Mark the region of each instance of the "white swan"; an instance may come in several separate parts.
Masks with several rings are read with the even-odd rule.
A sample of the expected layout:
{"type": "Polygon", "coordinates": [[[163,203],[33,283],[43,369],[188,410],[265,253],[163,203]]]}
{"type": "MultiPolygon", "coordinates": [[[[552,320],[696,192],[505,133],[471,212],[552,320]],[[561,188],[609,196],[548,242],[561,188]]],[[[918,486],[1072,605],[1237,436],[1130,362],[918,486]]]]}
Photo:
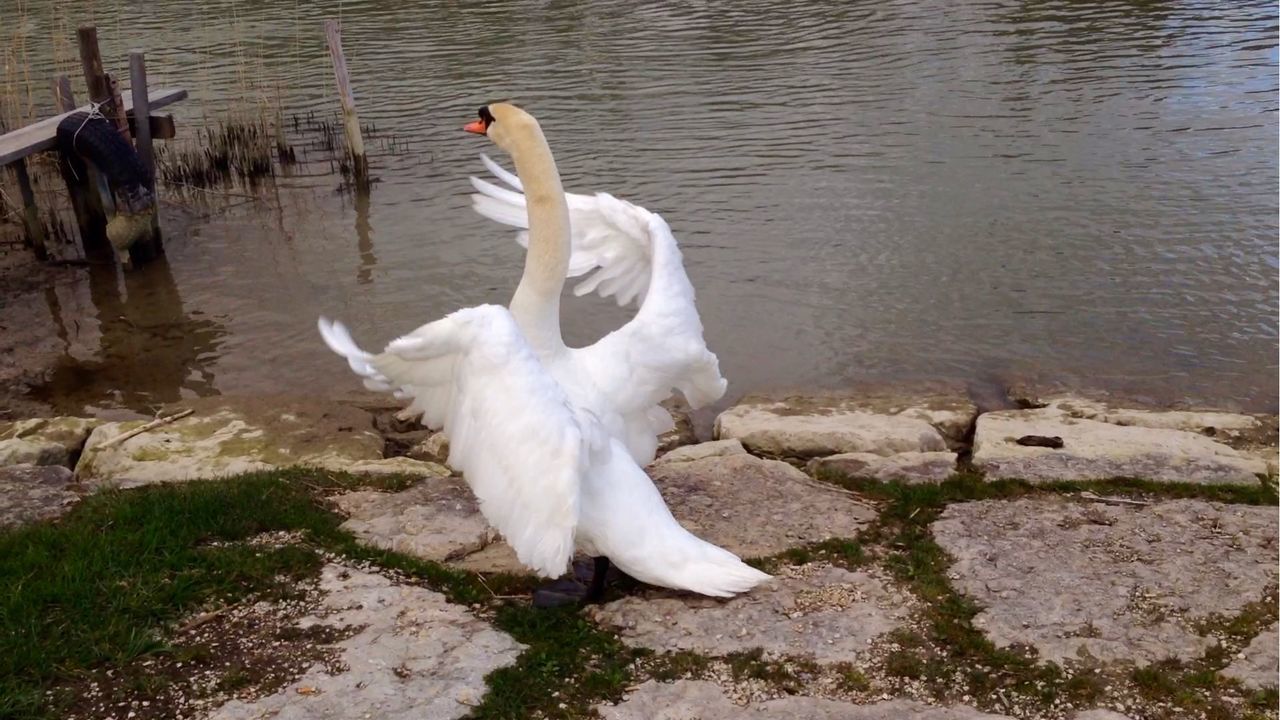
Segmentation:
{"type": "MultiPolygon", "coordinates": [[[[569,278],[593,273],[573,289],[578,296],[597,291],[602,297],[614,296],[620,307],[638,300],[640,307],[633,320],[592,346],[569,350],[568,364],[590,383],[575,383],[568,389],[573,399],[596,411],[602,402],[616,414],[621,426],[609,429],[624,440],[636,461],[643,465],[653,460],[659,434],[673,427],[670,416],[659,404],[678,388],[694,410],[722,397],[728,384],[720,375],[717,357],[706,348],[692,286],[683,267],[680,251],[667,223],[657,214],[603,192],[593,196],[560,192],[569,211],[570,253],[566,273],[569,278]],[[592,388],[590,393],[574,393],[574,388],[592,388]]],[[[537,209],[528,209],[522,181],[482,154],[483,164],[511,190],[472,176],[473,208],[483,216],[517,228],[529,228],[537,209]]],[[[537,326],[534,313],[558,312],[558,308],[512,306],[518,320],[537,326]]],[[[528,249],[529,231],[518,232],[516,240],[528,249]]],[[[564,352],[552,342],[553,353],[564,352]]]]}
{"type": "MultiPolygon", "coordinates": [[[[702,364],[724,390],[713,356],[705,349],[687,278],[669,269],[680,262],[674,243],[653,242],[653,279],[636,319],[587,349],[566,349],[559,328],[559,295],[570,266],[569,212],[553,158],[535,119],[512,104],[496,104],[480,109],[480,118],[466,129],[484,133],[512,155],[529,201],[529,249],[522,278],[508,309],[490,305],[462,309],[390,343],[376,356],[359,349],[341,324],[320,318],[319,329],[329,347],[344,357],[368,387],[412,398],[410,406],[431,427],[442,427],[450,439],[450,464],[463,472],[488,520],[502,533],[522,563],[547,578],[563,574],[575,548],[597,557],[597,572],[587,599],[600,599],[607,559],[624,572],[650,584],[724,597],[748,590],[769,577],[725,550],[698,538],[681,527],[622,439],[640,416],[653,426],[648,410],[674,385],[696,398],[707,379],[687,380],[691,366],[702,364]]],[[[652,238],[671,237],[660,217],[651,214],[647,220],[652,238]]]]}

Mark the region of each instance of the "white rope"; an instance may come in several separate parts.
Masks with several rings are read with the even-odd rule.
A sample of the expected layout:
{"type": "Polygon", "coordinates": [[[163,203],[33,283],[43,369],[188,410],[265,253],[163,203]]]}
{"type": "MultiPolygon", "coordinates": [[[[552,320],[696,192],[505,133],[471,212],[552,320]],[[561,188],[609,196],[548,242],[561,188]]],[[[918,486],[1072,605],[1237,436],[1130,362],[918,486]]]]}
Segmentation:
{"type": "MultiPolygon", "coordinates": [[[[107,120],[106,116],[101,112],[101,107],[111,100],[105,100],[100,102],[89,101],[89,109],[84,119],[73,135],[72,146],[73,151],[78,153],[77,144],[78,136],[81,130],[86,126],[89,121],[96,119],[107,120]]],[[[73,174],[75,174],[74,167],[72,167],[73,174]]],[[[75,179],[79,180],[78,175],[75,179]]]]}

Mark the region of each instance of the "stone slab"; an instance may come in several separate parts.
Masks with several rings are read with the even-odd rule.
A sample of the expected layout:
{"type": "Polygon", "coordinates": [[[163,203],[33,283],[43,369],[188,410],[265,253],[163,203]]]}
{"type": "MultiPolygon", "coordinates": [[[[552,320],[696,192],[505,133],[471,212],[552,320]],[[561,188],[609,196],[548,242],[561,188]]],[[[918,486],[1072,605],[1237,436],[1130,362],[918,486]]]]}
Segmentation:
{"type": "Polygon", "coordinates": [[[736,720],[746,717],[764,720],[1011,720],[1008,716],[988,714],[965,706],[940,707],[909,700],[897,699],[866,705],[806,696],[795,696],[752,703],[742,706],[736,704],[716,685],[708,681],[687,680],[665,683],[649,680],[639,686],[619,704],[599,706],[598,710],[605,720],[736,720]]]}
{"type": "Polygon", "coordinates": [[[841,453],[862,452],[884,455],[906,452],[939,452],[959,449],[977,412],[976,406],[965,397],[946,395],[919,395],[866,394],[841,396],[793,396],[784,398],[750,397],[722,413],[716,420],[716,438],[739,438],[751,452],[778,457],[811,458],[841,453]]]}
{"type": "Polygon", "coordinates": [[[1277,581],[1277,513],[1274,507],[1231,505],[1194,500],[1160,501],[1145,507],[1119,506],[1049,496],[1008,501],[982,501],[950,505],[931,527],[938,543],[956,560],[948,573],[957,589],[985,608],[973,621],[998,647],[1024,643],[1037,649],[1042,659],[1059,662],[1090,657],[1105,661],[1131,661],[1140,666],[1170,657],[1188,660],[1199,657],[1217,642],[1199,631],[1200,622],[1216,614],[1230,616],[1241,611],[1247,603],[1260,600],[1277,581]]]}
{"type": "Polygon", "coordinates": [[[80,496],[70,488],[74,480],[70,470],[60,465],[12,465],[0,468],[0,528],[59,517],[76,504],[80,496]]]}
{"type": "Polygon", "coordinates": [[[70,467],[72,460],[79,454],[91,432],[101,421],[92,419],[71,417],[56,417],[52,418],[40,418],[0,423],[0,466],[24,464],[37,465],[62,465],[70,467]]]}
{"type": "Polygon", "coordinates": [[[1267,473],[1267,463],[1256,454],[1238,450],[1207,436],[1186,430],[1132,425],[1119,425],[1099,420],[1073,416],[1060,406],[1044,408],[986,413],[978,417],[972,463],[990,479],[1018,478],[1033,481],[1108,479],[1120,477],[1213,484],[1257,484],[1259,475],[1267,473]],[[1025,436],[1058,437],[1063,442],[1060,448],[1024,446],[1017,441],[1025,436]]]}
{"type": "Polygon", "coordinates": [[[1250,689],[1277,688],[1280,676],[1280,625],[1274,623],[1260,634],[1221,672],[1224,676],[1238,680],[1250,689]]]}
{"type": "Polygon", "coordinates": [[[397,584],[383,576],[333,564],[322,569],[321,588],[326,593],[325,612],[302,619],[300,627],[361,628],[355,635],[339,642],[338,663],[316,663],[301,677],[272,694],[253,700],[232,700],[211,713],[208,720],[290,720],[378,718],[384,720],[454,719],[467,715],[488,691],[483,678],[494,670],[514,664],[524,646],[470,614],[465,608],[448,603],[443,595],[417,586],[397,584]],[[344,669],[333,672],[334,665],[344,669]]]}
{"type": "Polygon", "coordinates": [[[660,650],[691,650],[715,656],[761,648],[771,654],[810,658],[822,663],[851,662],[867,653],[871,641],[901,625],[915,606],[910,594],[899,590],[877,575],[863,570],[851,571],[823,564],[784,568],[775,578],[749,593],[725,601],[659,590],[627,597],[590,610],[594,621],[616,630],[627,644],[660,650]]]}
{"type": "Polygon", "coordinates": [[[956,472],[957,454],[949,452],[909,452],[884,456],[871,453],[844,453],[811,460],[808,466],[810,473],[829,471],[839,473],[849,477],[868,478],[881,481],[898,481],[910,483],[938,483],[944,481],[956,472]]]}

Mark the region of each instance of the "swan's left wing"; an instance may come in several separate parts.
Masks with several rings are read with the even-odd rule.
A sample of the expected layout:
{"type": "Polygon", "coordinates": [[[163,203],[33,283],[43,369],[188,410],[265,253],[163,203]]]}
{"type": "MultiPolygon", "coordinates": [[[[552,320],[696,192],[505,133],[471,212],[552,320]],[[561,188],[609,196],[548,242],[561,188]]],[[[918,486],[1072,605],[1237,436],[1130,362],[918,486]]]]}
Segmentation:
{"type": "Polygon", "coordinates": [[[359,349],[341,324],[320,319],[320,332],[331,349],[343,356],[371,389],[393,391],[412,400],[410,410],[421,413],[429,426],[442,427],[450,440],[449,465],[461,471],[477,497],[484,517],[501,532],[522,563],[548,578],[563,574],[572,555],[579,511],[580,484],[593,450],[608,444],[593,416],[571,407],[560,385],[547,373],[532,352],[507,309],[492,305],[463,309],[391,342],[382,353],[370,354],[359,349]]]}
{"type": "MultiPolygon", "coordinates": [[[[605,193],[590,195],[565,193],[570,219],[572,251],[567,277],[589,276],[573,288],[578,297],[597,291],[603,297],[614,297],[620,306],[643,300],[648,292],[653,271],[653,245],[649,229],[650,211],[605,193]]],[[[509,187],[504,187],[473,176],[471,182],[477,193],[472,195],[473,207],[479,214],[503,224],[522,229],[516,236],[517,242],[527,248],[527,207],[520,180],[482,153],[481,159],[493,175],[509,187]]]]}

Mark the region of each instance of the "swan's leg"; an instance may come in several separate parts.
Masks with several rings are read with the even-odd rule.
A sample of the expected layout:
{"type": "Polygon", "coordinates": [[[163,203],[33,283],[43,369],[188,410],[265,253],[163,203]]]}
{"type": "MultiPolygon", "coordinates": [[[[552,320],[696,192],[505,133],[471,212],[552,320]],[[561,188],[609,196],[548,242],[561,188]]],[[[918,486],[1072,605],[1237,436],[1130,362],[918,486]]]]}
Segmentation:
{"type": "Polygon", "coordinates": [[[583,604],[594,603],[599,603],[603,600],[607,577],[610,567],[610,562],[608,558],[603,556],[593,557],[594,565],[594,569],[590,585],[583,599],[583,604]]]}

